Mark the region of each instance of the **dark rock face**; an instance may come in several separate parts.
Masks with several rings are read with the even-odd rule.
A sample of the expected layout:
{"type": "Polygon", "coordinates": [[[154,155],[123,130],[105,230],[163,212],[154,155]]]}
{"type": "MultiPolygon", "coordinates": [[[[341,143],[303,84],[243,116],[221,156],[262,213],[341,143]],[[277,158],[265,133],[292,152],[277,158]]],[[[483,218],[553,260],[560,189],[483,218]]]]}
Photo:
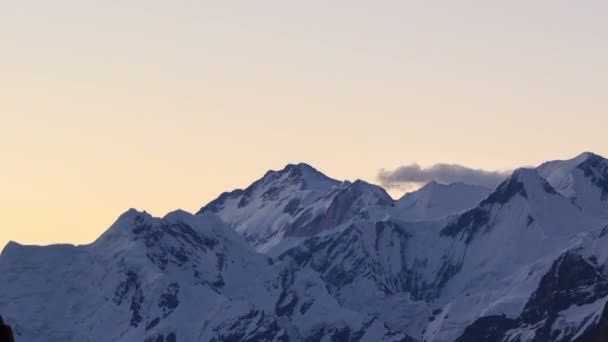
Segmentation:
{"type": "Polygon", "coordinates": [[[513,320],[502,316],[489,316],[480,318],[471,325],[466,328],[464,332],[455,342],[497,342],[501,341],[507,331],[511,329],[516,328],[518,324],[517,320],[513,320]]]}
{"type": "Polygon", "coordinates": [[[209,203],[198,211],[197,214],[198,215],[205,213],[205,212],[216,213],[222,210],[227,200],[232,198],[236,198],[244,194],[244,190],[239,189],[231,192],[225,192],[221,194],[218,198],[209,203]]]}
{"type": "Polygon", "coordinates": [[[521,321],[527,325],[533,325],[545,321],[536,331],[535,341],[539,341],[555,339],[561,332],[552,330],[551,326],[560,312],[574,305],[580,306],[594,302],[608,295],[608,279],[599,266],[584,258],[574,251],[566,251],[553,265],[549,271],[542,279],[538,287],[526,305],[521,316],[521,321]]]}
{"type": "MultiPolygon", "coordinates": [[[[354,330],[348,327],[326,327],[324,326],[317,329],[303,341],[307,342],[314,342],[327,341],[327,337],[331,342],[366,342],[363,338],[367,329],[375,322],[375,318],[363,325],[362,330],[354,330]]],[[[418,342],[405,334],[398,338],[396,333],[388,332],[385,338],[394,340],[396,342],[418,342]]]]}
{"type": "Polygon", "coordinates": [[[502,183],[497,189],[497,190],[480,203],[483,206],[491,205],[496,204],[503,205],[511,199],[518,194],[525,198],[528,196],[525,188],[523,183],[517,178],[515,173],[513,176],[502,183]]]}
{"type": "Polygon", "coordinates": [[[13,331],[11,327],[5,323],[1,315],[0,317],[0,341],[5,342],[13,342],[15,341],[13,331]]]}
{"type": "Polygon", "coordinates": [[[601,317],[598,323],[579,337],[573,342],[603,342],[608,341],[608,302],[604,307],[601,317]]]}
{"type": "Polygon", "coordinates": [[[293,313],[295,308],[299,301],[298,294],[294,291],[290,291],[294,281],[294,276],[290,271],[286,270],[281,273],[280,277],[282,290],[276,305],[275,311],[278,317],[285,316],[291,316],[293,313]]]}
{"type": "Polygon", "coordinates": [[[276,321],[272,316],[267,315],[262,311],[254,310],[234,320],[225,322],[216,329],[217,336],[212,338],[210,342],[246,342],[269,341],[289,342],[290,340],[285,331],[281,329],[276,321]],[[250,328],[255,327],[254,330],[250,328]]]}
{"type": "Polygon", "coordinates": [[[525,198],[528,196],[524,185],[518,178],[516,172],[512,177],[505,181],[498,187],[496,191],[491,194],[476,207],[468,211],[461,215],[454,221],[445,226],[441,231],[441,236],[448,237],[456,237],[468,244],[472,242],[475,236],[481,232],[489,230],[490,212],[493,206],[500,206],[505,204],[510,201],[513,197],[519,195],[525,198]]]}
{"type": "Polygon", "coordinates": [[[321,274],[324,279],[332,288],[339,288],[352,282],[355,277],[361,275],[366,276],[368,273],[366,265],[372,260],[361,246],[361,236],[356,227],[352,226],[343,231],[336,237],[328,239],[326,238],[314,238],[307,240],[301,248],[292,249],[282,256],[282,259],[289,258],[300,267],[309,266],[314,270],[321,274]],[[334,261],[338,260],[343,260],[344,257],[351,258],[355,258],[343,263],[334,261]],[[354,251],[347,251],[352,248],[354,251]]]}
{"type": "Polygon", "coordinates": [[[130,308],[132,315],[130,322],[131,327],[137,327],[142,322],[141,305],[144,299],[141,283],[137,274],[133,271],[127,271],[125,275],[127,278],[120,283],[115,291],[114,303],[119,306],[126,301],[130,301],[130,308]]]}
{"type": "MultiPolygon", "coordinates": [[[[601,266],[596,265],[593,260],[587,260],[575,251],[569,250],[563,254],[555,261],[550,269],[542,278],[537,288],[525,306],[523,311],[518,319],[511,319],[500,316],[490,316],[480,318],[470,325],[457,340],[462,342],[467,341],[473,342],[480,341],[502,341],[510,330],[534,327],[535,335],[532,341],[538,342],[551,341],[570,341],[577,331],[560,331],[552,327],[561,312],[573,306],[580,306],[594,302],[608,296],[608,278],[603,272],[601,266]]],[[[597,326],[590,331],[588,336],[596,336],[605,332],[606,326],[606,309],[603,318],[597,326]]]]}
{"type": "Polygon", "coordinates": [[[600,156],[595,155],[591,155],[582,163],[577,167],[584,172],[585,177],[589,178],[593,184],[600,188],[602,192],[602,200],[606,200],[608,197],[608,161],[600,156]]]}
{"type": "Polygon", "coordinates": [[[465,212],[463,215],[459,216],[457,220],[449,224],[441,230],[441,236],[455,237],[459,237],[460,239],[464,239],[465,243],[469,244],[478,233],[488,224],[490,217],[489,208],[485,207],[478,207],[465,212]]]}
{"type": "Polygon", "coordinates": [[[177,223],[154,225],[147,221],[141,214],[134,218],[134,228],[132,229],[135,239],[142,241],[146,246],[147,255],[148,259],[162,270],[166,270],[169,265],[174,265],[181,266],[193,259],[199,251],[204,253],[216,246],[218,242],[214,239],[202,236],[195,231],[192,227],[184,223],[177,223]]]}
{"type": "Polygon", "coordinates": [[[340,328],[330,328],[322,327],[313,333],[313,335],[309,337],[304,341],[309,342],[317,342],[321,341],[324,337],[329,336],[331,341],[340,342],[356,342],[361,340],[361,334],[357,334],[352,332],[348,327],[340,328]]]}
{"type": "Polygon", "coordinates": [[[166,293],[162,294],[158,304],[163,311],[163,317],[165,318],[171,314],[175,310],[179,304],[178,296],[180,288],[178,283],[173,282],[169,286],[166,293]]]}
{"type": "Polygon", "coordinates": [[[325,219],[325,214],[323,213],[314,216],[312,209],[308,208],[292,223],[286,227],[285,232],[286,236],[297,237],[301,237],[310,236],[320,232],[324,229],[323,228],[320,223],[325,219]]]}
{"type": "Polygon", "coordinates": [[[148,331],[152,329],[158,325],[159,322],[160,324],[160,318],[158,317],[156,317],[146,325],[145,330],[148,331]]]}
{"type": "Polygon", "coordinates": [[[295,215],[300,209],[301,201],[299,198],[295,198],[295,199],[290,200],[284,208],[284,212],[289,214],[291,215],[295,215]]]}
{"type": "Polygon", "coordinates": [[[608,278],[602,272],[600,267],[585,259],[574,251],[566,251],[553,265],[549,271],[542,279],[538,287],[527,304],[522,314],[522,319],[527,323],[534,324],[549,316],[552,316],[561,311],[566,309],[572,305],[582,305],[591,303],[598,299],[608,295],[608,278]]]}
{"type": "Polygon", "coordinates": [[[166,335],[162,334],[159,334],[159,335],[155,337],[148,338],[143,342],[177,342],[176,332],[172,332],[166,335]]]}

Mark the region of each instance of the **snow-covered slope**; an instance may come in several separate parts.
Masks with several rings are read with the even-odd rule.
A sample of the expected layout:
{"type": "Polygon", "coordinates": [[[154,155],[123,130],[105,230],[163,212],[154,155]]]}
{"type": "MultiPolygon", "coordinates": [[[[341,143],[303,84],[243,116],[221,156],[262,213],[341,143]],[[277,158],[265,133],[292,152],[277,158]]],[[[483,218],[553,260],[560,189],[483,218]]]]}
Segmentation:
{"type": "Polygon", "coordinates": [[[589,215],[605,219],[608,218],[608,161],[602,157],[592,153],[586,152],[573,159],[564,161],[554,161],[545,163],[538,168],[539,173],[560,193],[567,198],[571,200],[585,211],[589,215]]]}
{"type": "Polygon", "coordinates": [[[411,220],[426,220],[444,217],[450,215],[456,214],[465,210],[473,207],[492,192],[492,190],[481,186],[471,185],[462,183],[442,184],[432,181],[416,191],[406,194],[396,202],[396,207],[399,215],[404,219],[411,220]]]}
{"type": "Polygon", "coordinates": [[[478,316],[503,315],[514,318],[521,313],[543,274],[547,272],[551,262],[573,243],[579,233],[598,229],[597,223],[583,215],[579,208],[555,191],[534,169],[520,169],[475,208],[466,212],[443,227],[439,235],[448,240],[443,259],[448,260],[451,270],[450,279],[445,284],[435,302],[442,307],[442,313],[447,316],[427,327],[425,338],[429,340],[451,341],[478,316]]]}
{"type": "Polygon", "coordinates": [[[209,212],[215,214],[237,231],[241,233],[258,249],[264,251],[268,250],[283,238],[287,226],[297,220],[312,220],[317,213],[324,210],[324,198],[337,190],[349,185],[332,179],[304,163],[295,165],[291,164],[279,171],[269,171],[260,179],[244,190],[238,190],[224,193],[201,209],[198,214],[209,212]],[[306,215],[302,212],[308,209],[306,215]]]}
{"type": "Polygon", "coordinates": [[[242,233],[255,248],[262,252],[269,252],[285,239],[289,239],[307,237],[328,229],[332,229],[352,219],[367,218],[370,214],[370,209],[379,206],[391,206],[393,201],[383,188],[358,180],[353,183],[347,181],[341,182],[329,178],[307,164],[290,165],[279,171],[271,171],[246,189],[225,193],[202,208],[199,213],[214,213],[238,232],[242,233]]]}
{"type": "Polygon", "coordinates": [[[23,246],[11,242],[4,250],[0,258],[0,309],[14,326],[18,341],[231,341],[329,341],[338,340],[385,341],[410,341],[407,336],[390,330],[383,322],[372,316],[342,307],[328,292],[318,274],[311,272],[295,272],[286,262],[274,261],[248,247],[240,236],[226,227],[212,213],[194,216],[184,212],[173,213],[162,219],[152,217],[148,214],[130,210],[93,244],[79,247],[64,245],[43,247],[23,246]]]}
{"type": "Polygon", "coordinates": [[[605,330],[608,295],[608,241],[607,160],[587,152],[571,160],[548,162],[535,169],[518,169],[494,191],[462,184],[444,185],[433,183],[394,202],[383,189],[363,181],[339,182],[327,177],[306,164],[290,165],[279,171],[271,171],[248,188],[224,194],[193,215],[179,210],[159,219],[135,210],[128,211],[93,244],[82,246],[59,245],[43,247],[8,244],[0,256],[0,311],[15,327],[19,341],[71,341],[350,341],[417,341],[440,342],[465,341],[591,341],[605,330]]]}
{"type": "Polygon", "coordinates": [[[456,341],[604,341],[606,334],[597,330],[605,329],[606,310],[608,299],[608,276],[606,272],[606,248],[608,227],[599,231],[582,234],[579,241],[574,243],[555,258],[544,273],[522,310],[516,315],[510,316],[496,314],[480,316],[473,324],[470,324],[456,341]],[[602,322],[603,327],[598,324],[602,322]]]}

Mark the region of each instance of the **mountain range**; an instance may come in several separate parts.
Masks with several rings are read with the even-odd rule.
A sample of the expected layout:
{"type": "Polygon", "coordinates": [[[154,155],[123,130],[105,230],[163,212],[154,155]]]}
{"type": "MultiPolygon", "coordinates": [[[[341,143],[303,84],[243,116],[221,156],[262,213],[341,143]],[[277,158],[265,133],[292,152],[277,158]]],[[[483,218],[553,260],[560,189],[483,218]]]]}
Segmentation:
{"type": "Polygon", "coordinates": [[[573,159],[547,162],[538,167],[518,169],[495,189],[461,183],[447,184],[431,183],[394,201],[383,188],[358,179],[354,182],[334,180],[307,164],[291,164],[279,171],[270,171],[247,188],[224,193],[194,214],[179,210],[160,218],[130,208],[95,242],[87,245],[24,246],[11,241],[0,254],[0,313],[12,324],[18,341],[135,341],[154,342],[243,341],[400,341],[404,342],[501,341],[604,341],[608,330],[608,159],[585,152],[573,159]]]}

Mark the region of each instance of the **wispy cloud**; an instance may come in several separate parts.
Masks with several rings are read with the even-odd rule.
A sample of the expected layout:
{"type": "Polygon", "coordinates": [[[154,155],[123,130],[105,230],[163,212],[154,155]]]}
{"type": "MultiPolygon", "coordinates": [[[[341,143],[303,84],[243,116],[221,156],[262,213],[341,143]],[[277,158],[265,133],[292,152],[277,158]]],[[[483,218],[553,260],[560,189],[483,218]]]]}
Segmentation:
{"type": "Polygon", "coordinates": [[[383,169],[379,170],[377,177],[380,183],[387,188],[407,188],[414,184],[427,183],[433,180],[445,184],[460,182],[492,188],[496,186],[510,175],[511,171],[490,171],[479,169],[475,169],[460,165],[454,164],[447,164],[439,163],[425,169],[417,164],[404,165],[394,170],[389,170],[383,169]]]}

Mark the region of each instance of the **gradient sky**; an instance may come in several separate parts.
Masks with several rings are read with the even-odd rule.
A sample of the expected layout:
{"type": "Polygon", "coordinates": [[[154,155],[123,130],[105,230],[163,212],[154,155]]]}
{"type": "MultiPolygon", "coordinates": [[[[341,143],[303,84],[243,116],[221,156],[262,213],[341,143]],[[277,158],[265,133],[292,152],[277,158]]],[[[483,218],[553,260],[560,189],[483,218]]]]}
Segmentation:
{"type": "Polygon", "coordinates": [[[10,240],[31,244],[91,242],[130,206],[161,216],[177,207],[193,211],[226,190],[246,186],[269,169],[282,168],[286,163],[306,161],[334,178],[375,180],[379,168],[391,169],[414,162],[427,166],[437,163],[454,163],[490,170],[502,170],[559,158],[569,158],[587,150],[608,156],[608,1],[537,1],[316,1],[155,1],[19,0],[0,3],[0,247],[10,240]]]}

